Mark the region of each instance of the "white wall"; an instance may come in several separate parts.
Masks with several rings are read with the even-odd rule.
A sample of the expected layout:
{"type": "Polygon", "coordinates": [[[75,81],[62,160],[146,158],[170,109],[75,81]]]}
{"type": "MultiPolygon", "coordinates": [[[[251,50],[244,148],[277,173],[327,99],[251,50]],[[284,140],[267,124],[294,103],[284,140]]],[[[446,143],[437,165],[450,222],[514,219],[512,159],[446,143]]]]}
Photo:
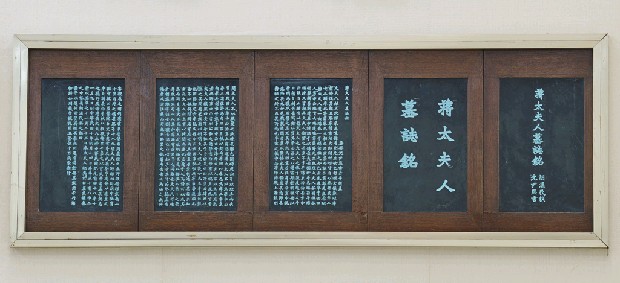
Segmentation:
{"type": "Polygon", "coordinates": [[[620,169],[615,157],[619,157],[620,119],[620,94],[618,78],[620,71],[620,46],[616,44],[620,34],[620,0],[469,0],[382,0],[282,0],[245,1],[237,0],[100,0],[96,1],[74,0],[0,0],[0,133],[0,235],[0,282],[520,282],[620,282],[620,254],[617,249],[620,242],[620,210],[613,204],[620,204],[620,180],[615,173],[620,169]],[[8,218],[10,175],[12,51],[13,33],[112,34],[258,34],[291,35],[326,34],[340,35],[363,34],[455,34],[610,33],[610,160],[611,246],[610,250],[566,249],[486,249],[464,248],[200,248],[44,249],[9,249],[8,218]]]}

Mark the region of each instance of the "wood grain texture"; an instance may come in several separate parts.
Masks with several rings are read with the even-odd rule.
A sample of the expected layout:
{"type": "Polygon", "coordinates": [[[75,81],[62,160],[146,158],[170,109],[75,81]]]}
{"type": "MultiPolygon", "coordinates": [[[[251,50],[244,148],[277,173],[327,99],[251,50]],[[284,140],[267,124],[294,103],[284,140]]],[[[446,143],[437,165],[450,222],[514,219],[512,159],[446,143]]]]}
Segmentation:
{"type": "Polygon", "coordinates": [[[527,231],[548,232],[558,231],[567,232],[579,231],[584,232],[592,231],[592,199],[592,185],[593,181],[592,160],[593,117],[592,92],[593,69],[592,62],[592,50],[523,50],[485,51],[485,95],[484,104],[485,112],[484,175],[484,207],[483,226],[485,231],[500,231],[523,232],[527,231]],[[499,78],[518,78],[521,77],[570,78],[584,78],[584,213],[532,212],[499,212],[499,107],[500,93],[499,78]]]}
{"type": "Polygon", "coordinates": [[[369,174],[370,178],[369,193],[369,231],[423,231],[427,232],[436,231],[477,231],[481,230],[482,202],[482,137],[483,110],[482,105],[482,76],[483,66],[482,51],[370,51],[369,109],[370,135],[369,174]],[[467,212],[383,212],[383,136],[384,78],[468,78],[467,100],[467,212]]]}
{"type": "Polygon", "coordinates": [[[141,179],[142,183],[140,193],[140,231],[246,231],[252,229],[253,192],[253,141],[254,55],[252,51],[219,51],[215,50],[187,51],[173,50],[169,51],[142,51],[142,58],[141,151],[141,179]],[[154,211],[154,207],[156,140],[156,111],[156,78],[239,78],[239,126],[238,189],[237,212],[202,211],[154,211]]]}
{"type": "Polygon", "coordinates": [[[367,229],[367,158],[368,96],[368,51],[306,51],[297,50],[293,51],[256,51],[255,126],[255,136],[254,179],[255,199],[254,230],[263,231],[363,231],[367,229]],[[269,139],[270,133],[269,122],[270,78],[353,78],[352,95],[353,106],[352,115],[352,212],[275,212],[269,211],[269,139]]]}
{"type": "Polygon", "coordinates": [[[26,188],[26,231],[79,231],[83,232],[96,231],[136,231],[138,227],[139,148],[139,111],[134,111],[139,109],[139,51],[112,51],[30,50],[29,60],[28,125],[26,188]],[[123,210],[119,212],[39,212],[40,161],[41,99],[41,81],[44,78],[125,78],[125,89],[124,134],[124,143],[123,210]]]}

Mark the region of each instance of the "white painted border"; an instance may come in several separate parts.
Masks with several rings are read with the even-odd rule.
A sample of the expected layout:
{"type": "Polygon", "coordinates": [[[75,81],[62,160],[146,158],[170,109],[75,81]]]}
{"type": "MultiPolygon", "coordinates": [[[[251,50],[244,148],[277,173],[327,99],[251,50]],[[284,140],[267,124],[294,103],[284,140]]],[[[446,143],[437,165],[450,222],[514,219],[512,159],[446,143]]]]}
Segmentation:
{"type": "Polygon", "coordinates": [[[27,129],[27,95],[28,73],[28,48],[17,38],[15,39],[14,56],[13,89],[12,152],[11,182],[10,225],[10,237],[12,242],[15,243],[25,231],[25,195],[26,151],[27,129]]]}
{"type": "Polygon", "coordinates": [[[459,36],[160,36],[76,35],[17,35],[14,54],[13,131],[13,149],[11,179],[10,228],[12,247],[109,247],[132,246],[423,246],[478,247],[574,247],[607,248],[608,238],[608,120],[608,39],[606,34],[580,34],[576,35],[481,35],[459,36]],[[554,48],[593,48],[593,218],[593,231],[577,233],[569,232],[520,233],[514,232],[306,232],[25,232],[25,186],[27,115],[28,48],[83,49],[342,49],[529,49],[554,48]]]}
{"type": "Polygon", "coordinates": [[[50,233],[39,233],[27,232],[13,246],[18,247],[94,247],[135,246],[175,246],[179,247],[212,246],[386,246],[443,246],[462,247],[466,246],[475,247],[584,247],[607,248],[594,233],[531,233],[451,232],[447,233],[437,232],[422,233],[410,232],[405,233],[385,232],[195,232],[131,232],[101,233],[97,232],[65,233],[60,232],[50,233]]]}
{"type": "Polygon", "coordinates": [[[28,48],[107,49],[255,49],[485,49],[508,48],[591,48],[598,44],[605,35],[601,34],[575,34],[571,35],[479,35],[457,36],[152,36],[100,35],[16,35],[28,48]]]}
{"type": "Polygon", "coordinates": [[[593,153],[593,232],[600,238],[603,243],[607,244],[609,240],[608,204],[608,38],[606,35],[600,42],[593,47],[593,153]]]}

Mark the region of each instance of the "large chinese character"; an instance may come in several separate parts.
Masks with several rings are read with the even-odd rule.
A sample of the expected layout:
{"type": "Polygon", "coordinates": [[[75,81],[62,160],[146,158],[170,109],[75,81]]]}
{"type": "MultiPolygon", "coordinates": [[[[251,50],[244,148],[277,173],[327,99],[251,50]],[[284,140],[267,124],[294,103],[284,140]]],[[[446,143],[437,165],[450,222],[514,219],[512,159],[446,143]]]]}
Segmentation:
{"type": "Polygon", "coordinates": [[[404,129],[401,132],[402,141],[405,142],[409,141],[412,142],[417,142],[418,140],[418,134],[412,126],[410,129],[404,129]]]}
{"type": "Polygon", "coordinates": [[[532,165],[535,166],[542,166],[544,163],[542,156],[535,156],[532,160],[532,165]]]}
{"type": "Polygon", "coordinates": [[[444,180],[441,186],[437,189],[435,190],[439,192],[440,191],[444,189],[444,188],[448,190],[449,192],[453,192],[456,190],[452,188],[447,185],[448,180],[444,180]]]}
{"type": "Polygon", "coordinates": [[[535,106],[534,110],[536,111],[540,111],[544,110],[542,106],[544,105],[539,102],[541,101],[538,101],[535,105],[535,106]]]}
{"type": "Polygon", "coordinates": [[[532,153],[536,155],[538,155],[543,154],[543,150],[542,146],[538,145],[536,145],[532,147],[532,153]]]}
{"type": "Polygon", "coordinates": [[[443,153],[438,160],[440,162],[437,166],[437,167],[441,167],[441,166],[445,165],[451,168],[451,165],[447,162],[451,161],[451,158],[444,150],[443,153]]]}
{"type": "Polygon", "coordinates": [[[544,131],[544,129],[540,127],[540,126],[539,122],[532,131],[544,131]]]}
{"type": "Polygon", "coordinates": [[[418,103],[414,100],[407,100],[403,103],[400,104],[405,107],[405,108],[402,112],[401,116],[405,118],[414,118],[417,116],[418,116],[417,110],[414,106],[418,103]]]}
{"type": "Polygon", "coordinates": [[[398,161],[400,163],[400,168],[417,168],[418,166],[418,162],[414,160],[416,159],[416,158],[414,154],[412,153],[408,155],[405,153],[402,158],[398,161]]]}
{"type": "Polygon", "coordinates": [[[451,142],[455,140],[448,135],[452,133],[452,131],[450,130],[448,130],[446,126],[443,126],[443,131],[437,133],[441,136],[436,140],[447,140],[451,142]]]}
{"type": "Polygon", "coordinates": [[[533,120],[534,122],[539,121],[545,121],[541,118],[543,117],[542,114],[543,113],[538,112],[537,111],[533,120]]]}
{"type": "Polygon", "coordinates": [[[447,116],[451,117],[451,113],[454,108],[453,107],[453,103],[449,98],[444,100],[443,100],[439,103],[438,104],[440,107],[438,111],[442,116],[447,116]]]}
{"type": "Polygon", "coordinates": [[[542,100],[544,95],[544,90],[541,88],[537,89],[536,88],[535,94],[535,98],[538,99],[542,100]]]}
{"type": "Polygon", "coordinates": [[[539,145],[543,143],[542,134],[540,133],[535,133],[533,134],[533,138],[532,142],[537,145],[539,145]]]}

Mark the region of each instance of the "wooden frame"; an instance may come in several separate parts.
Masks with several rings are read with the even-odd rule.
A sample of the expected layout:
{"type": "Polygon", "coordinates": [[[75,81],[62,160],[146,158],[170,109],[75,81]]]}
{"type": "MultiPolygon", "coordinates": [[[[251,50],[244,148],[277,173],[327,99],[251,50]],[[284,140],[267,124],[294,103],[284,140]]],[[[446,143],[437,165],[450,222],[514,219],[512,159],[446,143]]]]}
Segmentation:
{"type": "Polygon", "coordinates": [[[592,60],[592,50],[525,50],[514,51],[485,51],[485,150],[484,223],[485,231],[531,232],[536,231],[552,232],[557,231],[584,232],[592,230],[592,133],[593,127],[592,116],[592,60]],[[500,184],[499,161],[499,124],[500,78],[530,78],[534,77],[557,78],[584,78],[584,213],[567,213],[555,212],[551,213],[531,212],[499,212],[499,188],[500,184]]]}
{"type": "Polygon", "coordinates": [[[256,84],[255,115],[258,126],[256,130],[255,143],[256,155],[254,169],[254,185],[256,192],[255,201],[254,228],[258,231],[305,231],[363,231],[367,229],[367,186],[366,165],[360,157],[367,154],[366,142],[367,132],[367,103],[368,95],[367,52],[361,51],[256,51],[256,84]],[[270,148],[269,144],[270,136],[269,120],[270,106],[270,79],[278,78],[352,78],[352,150],[353,154],[352,167],[352,212],[285,212],[269,211],[269,156],[270,148]]]}
{"type": "Polygon", "coordinates": [[[148,36],[56,35],[16,35],[14,53],[13,134],[10,217],[10,234],[13,247],[82,247],[125,246],[447,246],[492,247],[581,247],[606,248],[609,239],[608,206],[608,146],[607,142],[608,62],[608,39],[606,34],[552,35],[533,35],[393,36],[368,36],[364,37],[328,36],[148,36]],[[295,232],[196,232],[33,232],[25,230],[26,188],[26,165],[28,69],[28,56],[30,48],[57,49],[316,49],[505,49],[584,48],[593,49],[593,230],[588,232],[539,232],[535,233],[495,232],[414,232],[402,233],[362,232],[295,232]]]}
{"type": "Polygon", "coordinates": [[[142,70],[143,84],[141,128],[141,174],[142,178],[140,196],[140,231],[235,231],[252,230],[253,185],[252,174],[252,137],[251,132],[253,120],[254,63],[253,51],[214,51],[210,50],[194,51],[151,51],[147,50],[142,52],[142,58],[143,66],[142,70]],[[156,78],[239,78],[239,121],[238,194],[237,212],[215,211],[154,211],[154,192],[156,144],[156,78]]]}
{"type": "Polygon", "coordinates": [[[370,51],[370,99],[369,108],[375,110],[369,112],[370,148],[377,149],[370,152],[369,230],[374,231],[447,231],[460,232],[481,230],[482,206],[482,117],[483,110],[482,99],[482,72],[483,62],[482,51],[370,51]],[[440,213],[418,212],[383,212],[383,163],[384,133],[383,129],[384,83],[385,78],[464,78],[468,79],[467,96],[467,203],[467,212],[444,212],[440,213]]]}
{"type": "Polygon", "coordinates": [[[110,51],[104,52],[59,50],[51,52],[42,52],[34,51],[29,54],[32,63],[29,67],[29,84],[28,98],[31,102],[28,106],[28,133],[30,137],[27,143],[26,195],[28,212],[26,216],[26,230],[31,231],[133,231],[137,230],[139,172],[138,168],[139,160],[138,144],[139,140],[138,132],[139,114],[133,111],[124,111],[124,149],[123,210],[119,212],[47,212],[43,213],[39,211],[40,146],[41,116],[41,78],[85,78],[89,79],[100,78],[120,78],[125,79],[125,109],[134,109],[139,107],[139,77],[136,73],[139,69],[139,53],[135,51],[110,51]],[[66,66],[62,69],[54,67],[58,65],[66,66]]]}

